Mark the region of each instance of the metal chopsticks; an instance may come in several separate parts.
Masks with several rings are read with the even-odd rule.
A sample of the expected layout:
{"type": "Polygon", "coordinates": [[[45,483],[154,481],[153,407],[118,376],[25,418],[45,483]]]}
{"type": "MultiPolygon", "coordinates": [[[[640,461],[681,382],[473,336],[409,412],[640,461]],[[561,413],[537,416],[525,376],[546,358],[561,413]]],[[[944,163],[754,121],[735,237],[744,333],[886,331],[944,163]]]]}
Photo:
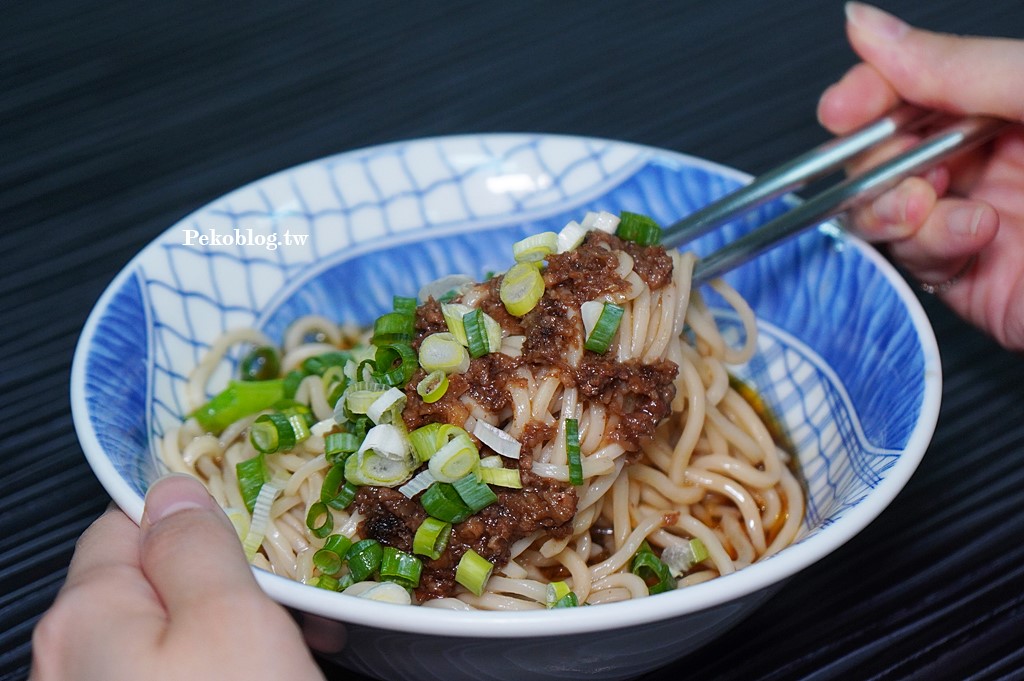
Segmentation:
{"type": "MultiPolygon", "coordinates": [[[[781,242],[848,210],[856,204],[876,197],[905,178],[922,171],[953,155],[974,147],[990,139],[1009,123],[986,117],[966,117],[950,123],[921,141],[917,146],[859,175],[847,179],[825,190],[697,262],[693,277],[699,284],[717,277],[777,245],[781,242]]],[[[850,158],[893,137],[898,132],[921,126],[935,117],[913,107],[903,106],[881,119],[849,135],[832,140],[758,177],[751,183],[664,229],[662,243],[668,247],[676,247],[689,242],[761,204],[837,170],[850,158]]]]}

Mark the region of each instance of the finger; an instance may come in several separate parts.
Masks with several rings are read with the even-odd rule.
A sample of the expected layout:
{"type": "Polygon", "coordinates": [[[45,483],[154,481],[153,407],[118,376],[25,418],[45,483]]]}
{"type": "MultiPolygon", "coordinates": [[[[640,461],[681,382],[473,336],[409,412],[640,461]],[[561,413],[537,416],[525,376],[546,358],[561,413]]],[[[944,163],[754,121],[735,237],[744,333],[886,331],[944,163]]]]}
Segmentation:
{"type": "Polygon", "coordinates": [[[913,177],[903,181],[896,187],[883,194],[869,204],[855,210],[852,214],[855,230],[867,240],[873,242],[888,242],[910,238],[924,225],[936,205],[937,197],[934,187],[925,179],[913,177]]]}
{"type": "Polygon", "coordinates": [[[141,562],[143,570],[165,606],[172,621],[177,617],[198,616],[234,599],[241,600],[255,596],[265,598],[254,580],[237,536],[230,522],[200,482],[186,475],[170,475],[155,482],[148,492],[142,521],[141,562]]]}
{"type": "Polygon", "coordinates": [[[825,90],[819,100],[817,110],[817,117],[822,126],[837,135],[846,134],[880,117],[894,107],[899,101],[899,96],[880,73],[871,64],[859,63],[853,67],[836,83],[825,90]]]}
{"type": "Polygon", "coordinates": [[[1021,84],[1021,75],[1024,71],[1024,43],[1006,39],[965,37],[931,32],[912,27],[896,17],[872,6],[856,2],[846,4],[848,37],[855,51],[878,71],[904,99],[918,105],[958,113],[988,114],[1016,121],[1024,121],[1024,88],[1010,85],[1021,84]]]}
{"type": "Polygon", "coordinates": [[[104,573],[112,568],[123,566],[138,568],[138,528],[133,521],[118,509],[114,508],[107,511],[88,528],[77,541],[73,559],[70,565],[65,583],[66,588],[89,580],[91,576],[104,573]]]}
{"type": "Polygon", "coordinates": [[[892,243],[890,253],[903,264],[910,274],[922,282],[936,285],[962,273],[965,265],[994,239],[999,227],[998,213],[986,203],[966,199],[946,198],[937,202],[934,209],[919,230],[910,238],[892,243]]]}

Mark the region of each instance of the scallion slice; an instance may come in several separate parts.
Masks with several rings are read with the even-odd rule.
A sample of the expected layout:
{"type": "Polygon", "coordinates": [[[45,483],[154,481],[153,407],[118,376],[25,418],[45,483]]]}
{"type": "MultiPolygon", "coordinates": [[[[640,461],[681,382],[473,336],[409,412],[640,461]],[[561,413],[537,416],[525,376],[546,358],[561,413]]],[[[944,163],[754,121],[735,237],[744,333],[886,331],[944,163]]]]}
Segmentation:
{"type": "Polygon", "coordinates": [[[399,492],[408,498],[412,498],[424,491],[437,481],[429,469],[424,469],[412,477],[410,481],[398,488],[399,492]]]}
{"type": "Polygon", "coordinates": [[[484,322],[484,314],[482,310],[478,308],[473,308],[463,316],[463,323],[465,331],[469,353],[472,358],[477,358],[487,354],[490,350],[490,345],[486,328],[484,322]]]}
{"type": "Polygon", "coordinates": [[[428,516],[418,527],[413,540],[413,552],[435,560],[439,558],[447,546],[451,532],[451,524],[433,517],[428,516]]]}
{"type": "Polygon", "coordinates": [[[383,546],[376,539],[364,539],[352,544],[346,554],[346,558],[353,580],[357,582],[365,580],[379,570],[383,553],[383,546]]]}
{"type": "Polygon", "coordinates": [[[340,581],[335,577],[329,574],[321,574],[311,579],[308,584],[315,587],[330,591],[339,591],[341,587],[340,581]]]}
{"type": "Polygon", "coordinates": [[[633,558],[631,571],[648,583],[648,592],[652,595],[674,589],[676,584],[667,565],[655,555],[648,544],[644,542],[633,558]]]}
{"type": "Polygon", "coordinates": [[[404,386],[415,372],[418,367],[417,354],[408,343],[400,342],[396,342],[388,344],[380,344],[375,355],[375,378],[383,384],[389,386],[404,386]]]}
{"type": "Polygon", "coordinates": [[[414,317],[417,309],[417,298],[398,296],[393,296],[393,310],[397,313],[414,317]]]}
{"type": "Polygon", "coordinates": [[[333,432],[327,434],[324,439],[325,446],[324,451],[325,455],[330,462],[335,463],[339,463],[343,461],[347,455],[358,450],[360,443],[360,439],[354,433],[348,432],[333,432]]]}
{"type": "Polygon", "coordinates": [[[520,471],[517,469],[498,467],[485,467],[481,465],[477,470],[476,474],[481,482],[490,485],[521,490],[522,486],[520,471]]]}
{"type": "Polygon", "coordinates": [[[415,332],[415,321],[414,316],[400,312],[390,312],[382,315],[375,320],[371,343],[375,345],[382,345],[394,343],[407,343],[412,340],[415,332]]]}
{"type": "Polygon", "coordinates": [[[259,454],[236,464],[236,474],[238,479],[240,491],[247,510],[252,513],[259,493],[265,482],[269,481],[269,474],[263,454],[259,454]]]}
{"type": "Polygon", "coordinates": [[[201,427],[206,431],[215,434],[220,434],[227,426],[244,417],[269,408],[276,402],[284,397],[284,382],[281,378],[263,381],[233,381],[222,391],[192,413],[201,427]]]}
{"type": "Polygon", "coordinates": [[[452,483],[459,495],[467,506],[475,513],[497,501],[497,496],[490,488],[487,484],[477,479],[476,475],[472,474],[468,474],[452,483]]]}
{"type": "Polygon", "coordinates": [[[548,583],[546,590],[546,607],[551,608],[555,606],[560,600],[573,592],[565,581],[559,580],[548,583]]]}
{"type": "Polygon", "coordinates": [[[611,234],[615,234],[620,221],[619,217],[607,211],[601,211],[599,212],[587,212],[584,217],[581,224],[587,230],[599,230],[611,234]]]}
{"type": "Polygon", "coordinates": [[[531,235],[513,244],[513,256],[517,263],[536,263],[542,261],[549,255],[558,251],[559,241],[559,235],[551,230],[531,235]]]}
{"type": "Polygon", "coordinates": [[[410,605],[412,601],[409,591],[404,587],[394,582],[386,581],[374,585],[364,591],[357,594],[358,598],[400,605],[410,605]]]}
{"type": "Polygon", "coordinates": [[[416,588],[419,584],[423,566],[421,560],[415,556],[390,546],[384,546],[379,573],[382,580],[396,583],[406,588],[416,588]]]}
{"type": "Polygon", "coordinates": [[[344,535],[334,534],[328,537],[323,547],[315,552],[313,556],[313,563],[321,573],[332,576],[340,572],[344,562],[345,556],[352,543],[350,539],[344,535]]]}
{"type": "Polygon", "coordinates": [[[473,428],[473,435],[496,453],[502,456],[513,459],[519,459],[521,452],[521,443],[505,431],[486,422],[478,419],[473,428]]]}
{"type": "Polygon", "coordinates": [[[671,544],[663,549],[661,559],[668,567],[672,575],[677,578],[683,575],[695,565],[707,559],[709,555],[706,547],[700,539],[694,538],[687,542],[679,544],[671,544]]]}
{"type": "Polygon", "coordinates": [[[328,506],[338,510],[343,510],[351,504],[359,488],[345,479],[343,464],[335,464],[328,470],[321,488],[320,500],[328,506]]]}
{"type": "Polygon", "coordinates": [[[368,408],[366,414],[375,424],[391,424],[396,421],[405,405],[407,399],[404,391],[397,387],[391,387],[373,402],[368,408]]]}
{"type": "Polygon", "coordinates": [[[456,569],[455,581],[478,596],[482,595],[484,588],[494,569],[493,564],[488,561],[472,549],[468,549],[460,559],[456,569]]]}
{"type": "Polygon", "coordinates": [[[430,486],[423,494],[421,498],[421,504],[429,515],[442,521],[455,524],[463,521],[472,514],[472,510],[465,504],[455,488],[449,483],[438,482],[430,486]]]}
{"type": "Polygon", "coordinates": [[[291,422],[289,418],[283,414],[275,412],[259,416],[249,428],[249,438],[252,445],[259,453],[271,453],[290,450],[296,443],[296,435],[291,422]]]}
{"type": "Polygon", "coordinates": [[[573,485],[581,485],[583,482],[583,474],[582,459],[580,449],[578,426],[578,420],[574,418],[566,418],[565,424],[567,459],[569,474],[569,482],[573,485]]]}
{"type": "Polygon", "coordinates": [[[459,303],[442,303],[440,307],[444,320],[449,331],[461,345],[468,347],[468,341],[463,320],[466,314],[474,310],[471,306],[459,303]]]}
{"type": "Polygon", "coordinates": [[[284,486],[273,481],[268,481],[262,486],[255,502],[249,529],[243,542],[243,548],[247,559],[251,562],[263,541],[270,519],[270,510],[274,501],[284,486]]]}
{"type": "Polygon", "coordinates": [[[587,230],[575,221],[571,221],[562,228],[558,235],[558,253],[563,253],[571,251],[578,247],[582,242],[586,236],[587,230]]]}
{"type": "Polygon", "coordinates": [[[619,327],[624,310],[621,306],[610,303],[603,303],[599,301],[588,301],[581,306],[581,315],[585,329],[585,349],[598,353],[603,353],[607,351],[619,327]]]}
{"type": "Polygon", "coordinates": [[[620,221],[615,232],[616,235],[625,240],[634,242],[642,246],[648,246],[660,243],[661,239],[661,228],[653,219],[645,215],[623,211],[620,214],[620,221]]]}
{"type": "Polygon", "coordinates": [[[542,275],[535,265],[528,263],[518,263],[508,270],[502,280],[499,291],[499,296],[509,314],[521,318],[535,307],[543,295],[544,291],[544,281],[542,275]]]}
{"type": "Polygon", "coordinates": [[[413,463],[409,460],[398,460],[384,456],[371,449],[367,451],[350,455],[346,460],[344,469],[346,480],[354,485],[366,485],[388,487],[397,487],[409,479],[413,471],[413,463]]]}
{"type": "Polygon", "coordinates": [[[424,338],[420,345],[418,358],[420,366],[427,372],[438,370],[446,374],[463,373],[469,368],[470,358],[468,351],[451,333],[435,333],[424,338]]]}
{"type": "Polygon", "coordinates": [[[334,527],[334,519],[330,509],[323,501],[317,501],[310,505],[306,518],[306,525],[313,535],[320,538],[330,535],[334,527]]]}
{"type": "Polygon", "coordinates": [[[436,402],[441,399],[446,392],[449,384],[448,376],[442,371],[436,370],[427,374],[417,385],[417,394],[422,398],[425,403],[430,404],[436,402]]]}
{"type": "Polygon", "coordinates": [[[430,471],[438,481],[451,483],[469,474],[474,472],[479,463],[479,454],[475,445],[468,435],[463,431],[445,444],[430,457],[428,465],[430,471]]]}

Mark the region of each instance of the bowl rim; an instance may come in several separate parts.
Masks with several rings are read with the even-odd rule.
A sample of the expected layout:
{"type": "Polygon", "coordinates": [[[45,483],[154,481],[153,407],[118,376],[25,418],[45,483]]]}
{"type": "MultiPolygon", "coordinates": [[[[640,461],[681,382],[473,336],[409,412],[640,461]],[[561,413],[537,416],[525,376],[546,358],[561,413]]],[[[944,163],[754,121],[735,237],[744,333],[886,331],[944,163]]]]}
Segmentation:
{"type": "MultiPolygon", "coordinates": [[[[523,638],[584,633],[623,628],[687,615],[744,598],[784,581],[836,550],[874,521],[899,493],[916,470],[927,449],[937,423],[941,399],[942,377],[937,341],[924,309],[906,281],[878,251],[855,235],[846,235],[843,240],[869,260],[894,290],[911,319],[925,361],[920,414],[897,462],[887,470],[884,479],[862,500],[823,530],[790,546],[766,560],[713,580],[649,598],[604,604],[598,608],[516,611],[456,611],[439,608],[395,606],[325,591],[252,567],[257,582],[274,601],[291,608],[347,623],[415,634],[480,638],[523,638]]],[[[575,135],[513,132],[448,135],[396,141],[349,150],[300,163],[256,179],[213,199],[171,224],[130,259],[112,279],[94,305],[81,332],[72,359],[70,393],[73,423],[84,454],[97,479],[119,507],[136,523],[140,523],[145,502],[120,476],[105,452],[91,423],[84,393],[87,355],[105,309],[151,248],[216,203],[272,179],[342,157],[404,144],[518,136],[619,145],[683,162],[744,183],[753,177],[736,169],[681,152],[626,141],[575,135]]]]}

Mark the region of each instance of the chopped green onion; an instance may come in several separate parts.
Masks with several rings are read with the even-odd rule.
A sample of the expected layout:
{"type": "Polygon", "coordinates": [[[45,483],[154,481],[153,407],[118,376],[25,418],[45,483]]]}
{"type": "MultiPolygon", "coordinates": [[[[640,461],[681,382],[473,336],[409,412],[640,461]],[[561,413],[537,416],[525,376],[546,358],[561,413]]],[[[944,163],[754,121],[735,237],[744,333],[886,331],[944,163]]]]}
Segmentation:
{"type": "Polygon", "coordinates": [[[419,365],[416,352],[408,343],[400,342],[379,345],[375,357],[375,368],[374,377],[386,386],[404,386],[415,372],[419,365]]]}
{"type": "Polygon", "coordinates": [[[400,389],[396,387],[392,387],[375,400],[368,408],[366,414],[375,424],[388,424],[393,423],[399,418],[407,399],[405,393],[400,389]]]}
{"type": "Polygon", "coordinates": [[[428,461],[441,445],[438,442],[440,432],[444,424],[438,423],[431,423],[415,429],[409,432],[409,439],[419,461],[424,462],[428,461]]]}
{"type": "Polygon", "coordinates": [[[343,510],[351,504],[359,488],[345,479],[343,464],[336,464],[331,467],[325,477],[321,488],[320,501],[337,510],[343,510]]]}
{"type": "Polygon", "coordinates": [[[441,556],[447,545],[451,532],[451,524],[433,517],[428,516],[418,527],[413,540],[413,550],[415,554],[423,555],[435,560],[441,556]]]}
{"type": "Polygon", "coordinates": [[[581,306],[581,316],[584,322],[586,339],[584,346],[587,350],[599,353],[603,353],[607,351],[619,327],[624,310],[621,306],[609,303],[603,303],[599,301],[588,301],[581,306]]]}
{"type": "Polygon", "coordinates": [[[620,221],[619,217],[609,212],[603,210],[599,212],[587,212],[581,222],[581,226],[588,231],[593,230],[599,230],[611,234],[615,234],[620,221]]]}
{"type": "Polygon", "coordinates": [[[520,459],[521,443],[506,432],[478,418],[474,426],[473,433],[481,442],[501,456],[513,459],[520,459]]]}
{"type": "Polygon", "coordinates": [[[249,428],[249,438],[252,445],[259,453],[271,453],[290,450],[296,443],[296,435],[291,420],[286,416],[280,413],[270,413],[259,416],[249,428]]]}
{"type": "Polygon", "coordinates": [[[358,598],[400,605],[410,605],[412,601],[411,596],[408,590],[402,586],[394,582],[385,581],[374,585],[364,591],[357,594],[358,598]]]}
{"type": "Polygon", "coordinates": [[[341,587],[340,581],[334,576],[327,574],[321,574],[311,579],[308,584],[312,586],[330,591],[339,591],[341,587]]]}
{"type": "Polygon", "coordinates": [[[582,242],[586,236],[588,230],[584,229],[577,221],[569,221],[558,234],[558,253],[563,253],[571,251],[578,247],[582,242]]]}
{"type": "Polygon", "coordinates": [[[555,608],[574,607],[579,607],[578,597],[574,592],[570,592],[562,597],[551,607],[555,608]]]}
{"type": "Polygon", "coordinates": [[[429,469],[437,481],[451,483],[475,471],[479,463],[479,454],[475,445],[468,435],[465,431],[457,435],[435,452],[428,462],[429,469]]]}
{"type": "Polygon", "coordinates": [[[455,580],[478,596],[482,595],[486,582],[490,577],[494,567],[491,563],[477,553],[472,549],[468,549],[461,558],[457,566],[455,580]]]}
{"type": "Polygon", "coordinates": [[[351,575],[356,582],[363,581],[379,570],[383,553],[383,546],[375,539],[363,539],[353,544],[347,552],[346,557],[351,575]]]}
{"type": "Polygon", "coordinates": [[[449,331],[462,346],[467,347],[469,344],[464,324],[464,316],[475,309],[468,305],[457,303],[441,303],[441,309],[442,315],[449,331]]]}
{"type": "Polygon", "coordinates": [[[336,366],[343,367],[351,357],[350,353],[342,351],[331,351],[316,356],[310,357],[303,361],[301,367],[303,372],[307,375],[312,375],[323,376],[331,367],[336,366]]]}
{"type": "Polygon", "coordinates": [[[393,310],[398,313],[414,317],[417,309],[417,298],[398,296],[393,296],[393,310]]]}
{"type": "Polygon", "coordinates": [[[231,381],[225,389],[192,413],[201,427],[207,432],[218,434],[231,424],[244,417],[269,408],[276,402],[284,397],[284,384],[282,378],[263,381],[231,381]]]}
{"type": "Polygon", "coordinates": [[[632,564],[631,571],[642,578],[648,585],[649,593],[653,595],[674,589],[676,584],[667,565],[655,555],[645,541],[635,555],[632,564]]]}
{"type": "Polygon", "coordinates": [[[393,343],[409,343],[415,335],[415,321],[414,316],[398,312],[389,312],[377,318],[375,322],[371,343],[375,345],[381,345],[393,343]]]}
{"type": "Polygon", "coordinates": [[[327,505],[321,501],[317,501],[310,505],[306,518],[306,524],[308,528],[315,537],[322,538],[328,536],[333,531],[334,523],[333,515],[327,505]]]}
{"type": "Polygon", "coordinates": [[[478,308],[474,308],[463,316],[463,320],[469,353],[472,358],[477,358],[487,354],[490,350],[490,345],[485,325],[483,320],[484,314],[482,310],[478,308]]]}
{"type": "Polygon", "coordinates": [[[293,399],[301,383],[305,379],[305,374],[299,370],[293,370],[288,372],[282,380],[283,382],[283,398],[293,399]]]}
{"type": "Polygon", "coordinates": [[[536,263],[544,260],[549,255],[558,251],[559,235],[551,231],[546,231],[529,236],[513,244],[513,256],[517,263],[536,263]]]}
{"type": "Polygon", "coordinates": [[[393,459],[371,450],[362,453],[358,453],[349,456],[345,463],[345,476],[348,482],[358,485],[364,485],[388,487],[396,487],[407,481],[411,477],[413,470],[411,462],[393,459]]]}
{"type": "Polygon", "coordinates": [[[449,384],[447,375],[443,371],[435,370],[426,375],[417,385],[417,394],[422,398],[425,403],[430,404],[436,402],[441,399],[446,392],[449,384]]]}
{"type": "Polygon", "coordinates": [[[393,547],[385,546],[383,550],[379,574],[382,580],[393,582],[407,588],[414,588],[419,586],[423,564],[420,559],[410,554],[393,547]]]}
{"type": "Polygon", "coordinates": [[[393,424],[379,424],[368,430],[357,452],[358,456],[368,452],[372,452],[389,459],[402,462],[408,461],[411,453],[410,443],[404,431],[404,423],[401,427],[393,424]]]}
{"type": "Polygon", "coordinates": [[[581,485],[583,482],[583,470],[579,439],[578,424],[578,420],[574,418],[566,418],[565,424],[567,459],[569,474],[569,482],[573,485],[581,485]]]}
{"type": "Polygon", "coordinates": [[[437,481],[429,469],[424,469],[412,477],[410,481],[399,487],[398,491],[406,497],[411,499],[428,488],[437,481]]]}
{"type": "Polygon", "coordinates": [[[481,482],[491,485],[508,488],[519,489],[523,488],[519,469],[489,467],[484,467],[481,462],[481,467],[478,468],[476,473],[481,482]]]}
{"type": "Polygon", "coordinates": [[[709,554],[705,545],[700,539],[694,538],[685,543],[669,545],[662,550],[661,560],[669,567],[671,574],[675,577],[680,577],[695,565],[702,562],[708,558],[709,554]]]}
{"type": "Polygon", "coordinates": [[[424,338],[420,345],[418,358],[420,366],[427,372],[438,370],[446,374],[463,373],[469,368],[470,358],[466,348],[450,333],[435,333],[424,338]]]}
{"type": "Polygon", "coordinates": [[[458,523],[463,521],[472,514],[472,510],[467,506],[453,486],[449,483],[438,482],[430,486],[423,494],[421,498],[421,503],[428,514],[433,517],[448,523],[458,523]]]}
{"type": "Polygon", "coordinates": [[[497,496],[486,483],[479,481],[474,474],[469,474],[452,483],[459,495],[467,506],[475,513],[497,501],[497,496]]]}
{"type": "Polygon", "coordinates": [[[302,442],[310,437],[309,423],[305,415],[296,413],[288,416],[288,420],[293,432],[296,444],[302,442]]]}
{"type": "Polygon", "coordinates": [[[344,395],[344,409],[350,414],[365,415],[372,404],[390,388],[385,385],[375,382],[359,381],[350,385],[344,395]]]}
{"type": "Polygon", "coordinates": [[[624,240],[634,242],[642,246],[648,246],[660,243],[661,239],[661,228],[653,219],[645,215],[624,211],[620,215],[620,220],[615,233],[624,240]]]}
{"type": "Polygon", "coordinates": [[[270,511],[273,503],[277,496],[283,490],[283,485],[270,481],[263,485],[257,497],[248,531],[243,542],[243,549],[247,558],[251,562],[262,543],[270,521],[270,511]]]}
{"type": "Polygon", "coordinates": [[[546,590],[546,607],[550,608],[554,607],[560,600],[572,592],[570,588],[566,582],[560,580],[548,583],[546,590]]]}
{"type": "Polygon", "coordinates": [[[262,453],[236,464],[236,472],[239,484],[239,488],[247,510],[252,513],[259,493],[265,482],[271,479],[262,453]]]}
{"type": "Polygon", "coordinates": [[[347,455],[357,450],[362,440],[352,432],[333,432],[326,435],[324,440],[325,446],[324,452],[328,460],[333,463],[341,463],[347,455]]]}
{"type": "Polygon", "coordinates": [[[328,575],[336,575],[342,568],[346,554],[352,543],[350,539],[344,535],[332,534],[327,539],[324,546],[313,554],[313,563],[321,573],[328,575]]]}
{"type": "Polygon", "coordinates": [[[502,280],[499,291],[499,296],[509,314],[521,318],[535,307],[543,295],[544,291],[544,281],[542,275],[533,264],[525,263],[518,263],[506,272],[502,280]]]}
{"type": "Polygon", "coordinates": [[[277,378],[280,372],[280,357],[278,352],[273,346],[257,346],[248,352],[242,359],[239,365],[241,381],[263,381],[277,378]]]}

